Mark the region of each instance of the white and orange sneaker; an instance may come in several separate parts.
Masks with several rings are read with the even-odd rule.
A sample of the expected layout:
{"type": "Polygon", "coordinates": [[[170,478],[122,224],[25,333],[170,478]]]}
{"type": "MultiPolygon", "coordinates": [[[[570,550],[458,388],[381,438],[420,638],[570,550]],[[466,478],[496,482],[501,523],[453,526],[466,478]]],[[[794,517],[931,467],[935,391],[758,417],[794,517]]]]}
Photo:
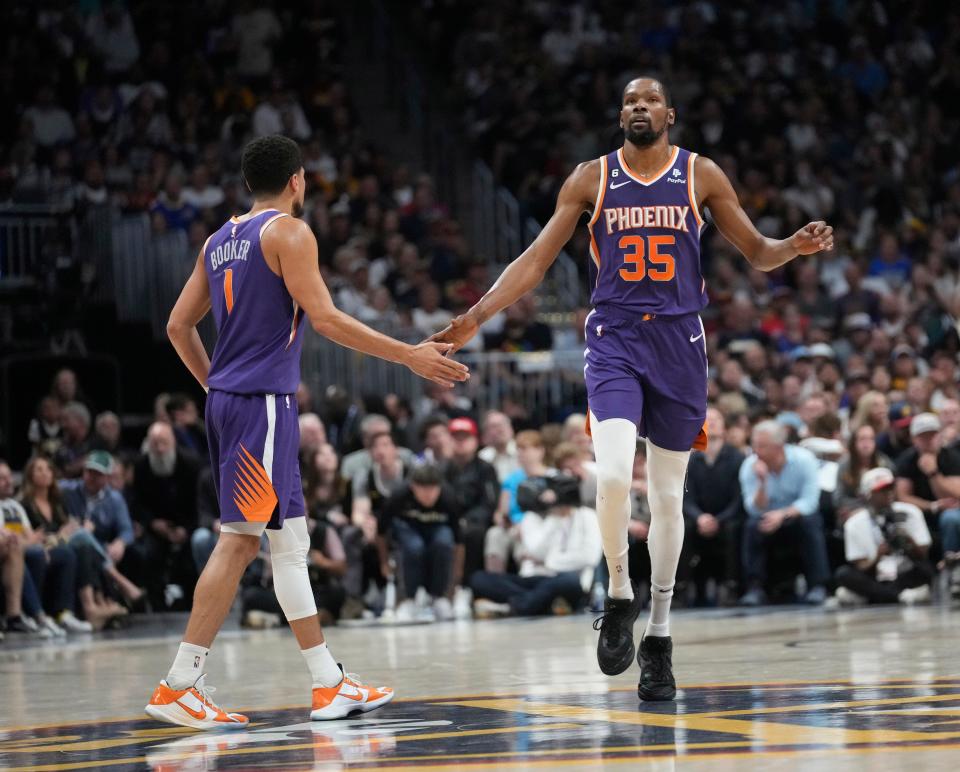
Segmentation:
{"type": "Polygon", "coordinates": [[[331,720],[344,718],[355,712],[369,712],[390,702],[394,696],[393,689],[386,687],[372,687],[361,683],[357,677],[344,672],[342,681],[338,685],[331,687],[314,687],[313,694],[311,720],[331,720]]]}
{"type": "Polygon", "coordinates": [[[201,730],[218,730],[245,729],[249,724],[249,720],[246,716],[236,713],[228,713],[215,704],[210,697],[216,688],[205,686],[205,673],[196,682],[192,687],[180,690],[172,689],[163,679],[155,690],[145,711],[149,716],[159,721],[201,730]]]}

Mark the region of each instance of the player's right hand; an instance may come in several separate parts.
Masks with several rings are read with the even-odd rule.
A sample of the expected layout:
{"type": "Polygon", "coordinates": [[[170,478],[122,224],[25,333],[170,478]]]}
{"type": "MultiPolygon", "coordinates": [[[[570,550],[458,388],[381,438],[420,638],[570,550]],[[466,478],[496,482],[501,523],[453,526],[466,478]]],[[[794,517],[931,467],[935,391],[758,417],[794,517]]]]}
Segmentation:
{"type": "Polygon", "coordinates": [[[469,371],[466,366],[447,357],[455,348],[452,343],[434,342],[429,340],[411,348],[405,365],[419,376],[444,386],[451,388],[458,382],[466,381],[469,377],[469,371]]]}
{"type": "Polygon", "coordinates": [[[463,314],[452,319],[450,324],[446,328],[427,339],[432,342],[447,343],[454,344],[451,353],[456,352],[474,337],[479,330],[479,326],[474,318],[468,314],[463,314]]]}

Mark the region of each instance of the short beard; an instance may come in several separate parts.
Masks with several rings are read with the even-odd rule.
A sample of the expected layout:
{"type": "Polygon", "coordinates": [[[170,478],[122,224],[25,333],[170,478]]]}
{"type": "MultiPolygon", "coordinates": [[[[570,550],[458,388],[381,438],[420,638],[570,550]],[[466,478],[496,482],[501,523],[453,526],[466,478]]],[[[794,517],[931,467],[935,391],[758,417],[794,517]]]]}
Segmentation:
{"type": "Polygon", "coordinates": [[[648,147],[655,143],[666,131],[666,124],[658,131],[654,130],[653,127],[648,124],[647,128],[639,131],[635,131],[628,127],[625,131],[625,139],[634,145],[640,147],[648,147]]]}
{"type": "Polygon", "coordinates": [[[150,467],[153,473],[158,477],[169,477],[173,474],[176,463],[176,451],[173,450],[165,454],[158,454],[151,452],[147,452],[150,467]]]}
{"type": "Polygon", "coordinates": [[[304,203],[302,202],[294,201],[292,205],[291,211],[293,218],[299,218],[303,215],[304,209],[304,203]]]}

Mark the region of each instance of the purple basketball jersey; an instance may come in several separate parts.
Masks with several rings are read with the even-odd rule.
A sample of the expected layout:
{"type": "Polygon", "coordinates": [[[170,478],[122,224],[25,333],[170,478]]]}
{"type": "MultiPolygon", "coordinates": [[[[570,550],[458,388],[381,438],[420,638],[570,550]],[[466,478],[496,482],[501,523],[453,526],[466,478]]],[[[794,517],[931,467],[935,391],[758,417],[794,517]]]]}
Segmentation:
{"type": "Polygon", "coordinates": [[[282,278],[272,272],[265,261],[261,245],[261,238],[266,228],[277,219],[288,215],[269,209],[246,219],[232,218],[210,237],[204,249],[204,263],[208,280],[213,314],[218,332],[208,382],[209,388],[239,394],[295,394],[300,378],[300,359],[303,335],[302,322],[303,314],[287,290],[282,278]]]}
{"type": "Polygon", "coordinates": [[[675,146],[668,164],[651,181],[644,181],[629,169],[621,148],[601,159],[601,181],[594,212],[589,224],[591,240],[590,280],[593,286],[591,299],[594,306],[607,305],[638,313],[677,315],[699,312],[707,305],[707,297],[700,265],[700,237],[703,221],[696,205],[694,190],[694,153],[675,146]]]}

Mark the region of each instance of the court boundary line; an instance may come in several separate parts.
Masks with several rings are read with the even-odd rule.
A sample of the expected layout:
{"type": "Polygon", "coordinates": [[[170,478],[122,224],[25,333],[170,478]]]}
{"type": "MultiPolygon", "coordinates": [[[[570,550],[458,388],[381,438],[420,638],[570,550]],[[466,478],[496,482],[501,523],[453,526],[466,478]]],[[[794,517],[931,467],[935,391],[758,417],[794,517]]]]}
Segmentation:
{"type": "MultiPolygon", "coordinates": [[[[942,682],[956,682],[960,687],[960,675],[954,675],[922,680],[900,678],[896,679],[859,681],[837,679],[758,681],[688,684],[678,684],[678,690],[688,689],[755,688],[786,688],[808,686],[832,686],[858,688],[903,687],[946,686],[942,682]]],[[[463,695],[431,695],[420,697],[396,697],[391,704],[418,702],[440,703],[457,701],[502,698],[553,697],[567,694],[574,695],[591,693],[572,691],[568,689],[559,689],[541,694],[513,691],[502,692],[498,691],[463,695]]],[[[103,724],[128,723],[149,719],[144,712],[143,718],[135,716],[88,719],[80,721],[33,724],[9,727],[0,726],[0,732],[18,732],[42,729],[58,729],[103,724]]],[[[308,709],[305,704],[237,708],[242,712],[264,712],[285,710],[308,709]]],[[[627,692],[634,692],[636,687],[618,687],[595,692],[595,694],[627,692]]],[[[251,722],[250,727],[259,726],[261,722],[251,722]]]]}

